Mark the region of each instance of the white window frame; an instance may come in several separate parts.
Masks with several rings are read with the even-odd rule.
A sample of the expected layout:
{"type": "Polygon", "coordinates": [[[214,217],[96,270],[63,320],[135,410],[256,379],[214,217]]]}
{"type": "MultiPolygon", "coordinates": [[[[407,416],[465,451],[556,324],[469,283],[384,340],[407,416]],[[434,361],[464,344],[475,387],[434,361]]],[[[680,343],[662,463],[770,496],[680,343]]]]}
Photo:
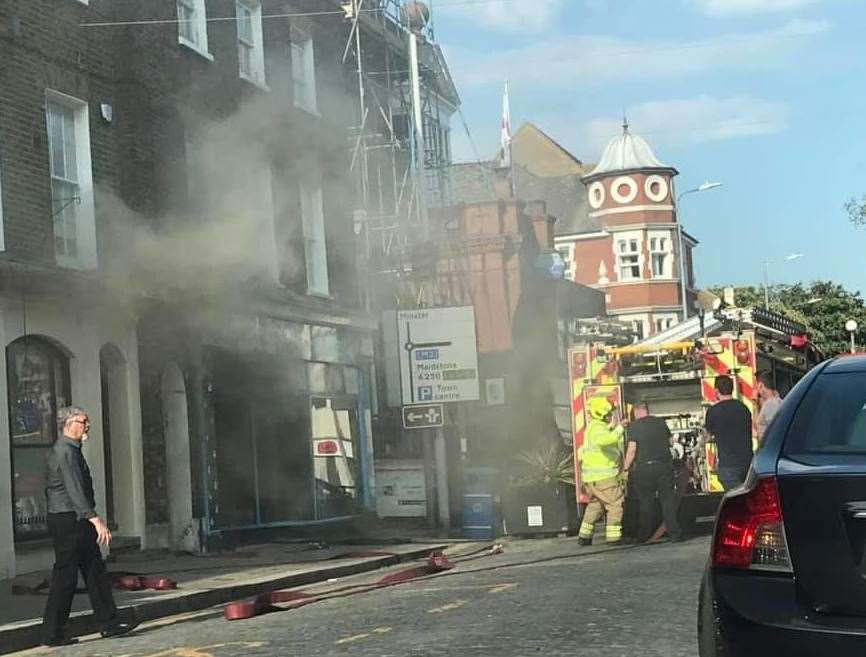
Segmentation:
{"type": "Polygon", "coordinates": [[[617,237],[615,241],[616,248],[617,268],[618,279],[620,282],[637,281],[643,279],[642,273],[641,240],[635,236],[626,236],[622,237],[617,237]],[[637,275],[632,271],[637,268],[637,275]],[[630,270],[627,275],[623,273],[630,270]]]}
{"type": "MultiPolygon", "coordinates": [[[[75,256],[57,252],[56,235],[54,244],[55,260],[59,266],[76,269],[91,269],[97,266],[94,190],[92,171],[89,107],[85,101],[51,90],[46,90],[46,100],[45,104],[49,175],[52,191],[51,215],[52,221],[52,231],[56,230],[60,211],[73,218],[75,234],[75,256]],[[55,176],[52,158],[53,146],[48,108],[53,104],[72,112],[76,175],[75,179],[55,176]],[[54,195],[54,182],[77,186],[76,201],[64,198],[62,207],[55,209],[54,195]]],[[[64,148],[64,160],[66,155],[64,148]]]]}
{"type": "Polygon", "coordinates": [[[209,60],[213,61],[214,57],[209,51],[208,43],[207,14],[205,0],[176,0],[176,8],[178,20],[178,40],[181,45],[189,48],[209,60]],[[184,18],[184,9],[189,10],[192,20],[184,18]],[[185,33],[186,28],[190,29],[192,38],[188,37],[185,33]]]}
{"type": "Polygon", "coordinates": [[[292,94],[294,106],[310,113],[318,115],[316,79],[315,70],[314,41],[309,34],[296,28],[292,28],[290,38],[290,60],[292,87],[292,94]],[[303,58],[302,63],[302,69],[303,80],[299,79],[297,74],[299,66],[297,59],[299,55],[303,58]],[[304,93],[299,93],[299,88],[303,89],[304,93]]]}
{"type": "Polygon", "coordinates": [[[649,232],[648,240],[651,274],[652,279],[673,279],[673,267],[674,259],[672,234],[668,231],[649,232]],[[660,260],[661,262],[660,270],[655,264],[660,260]]]}
{"type": "Polygon", "coordinates": [[[301,181],[299,185],[300,202],[305,265],[306,269],[307,294],[317,296],[330,297],[330,286],[328,266],[328,258],[323,206],[323,197],[321,185],[312,185],[301,181]]]}
{"type": "Polygon", "coordinates": [[[263,88],[267,88],[266,83],[262,21],[262,10],[261,3],[256,0],[236,0],[236,15],[238,46],[239,74],[241,78],[263,88]],[[242,28],[242,15],[244,11],[249,12],[250,33],[249,37],[244,36],[242,28]],[[249,59],[249,71],[245,70],[245,52],[249,59]]]}

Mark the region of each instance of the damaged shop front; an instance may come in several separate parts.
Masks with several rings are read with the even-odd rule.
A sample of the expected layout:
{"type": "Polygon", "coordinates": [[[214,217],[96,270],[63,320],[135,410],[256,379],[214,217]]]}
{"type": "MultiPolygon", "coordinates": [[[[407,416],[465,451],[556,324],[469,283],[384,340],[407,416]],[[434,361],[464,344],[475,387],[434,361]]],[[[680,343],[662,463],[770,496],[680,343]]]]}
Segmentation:
{"type": "Polygon", "coordinates": [[[166,459],[161,487],[152,486],[148,507],[153,516],[152,534],[154,543],[192,551],[211,549],[223,544],[242,541],[257,532],[279,530],[315,537],[318,525],[351,521],[373,505],[370,375],[372,344],[368,329],[357,325],[330,325],[260,316],[231,315],[218,318],[201,316],[188,319],[175,343],[181,347],[175,358],[163,362],[160,401],[166,459]]]}

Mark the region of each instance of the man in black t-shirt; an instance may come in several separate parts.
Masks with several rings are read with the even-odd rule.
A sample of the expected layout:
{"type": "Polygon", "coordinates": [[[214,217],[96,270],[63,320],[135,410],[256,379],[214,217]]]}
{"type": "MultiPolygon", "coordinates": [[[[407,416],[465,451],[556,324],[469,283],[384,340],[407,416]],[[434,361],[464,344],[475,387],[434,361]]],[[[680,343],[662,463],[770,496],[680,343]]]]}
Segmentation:
{"type": "Polygon", "coordinates": [[[659,497],[668,538],[675,541],[682,539],[681,531],[677,517],[678,505],[674,489],[674,479],[671,452],[672,435],[666,423],[663,419],[650,415],[646,403],[639,403],[633,407],[636,419],[628,428],[628,443],[624,464],[624,472],[634,471],[632,478],[633,488],[638,497],[639,509],[639,522],[638,539],[642,542],[648,541],[656,528],[653,523],[655,515],[655,497],[659,497]]]}
{"type": "Polygon", "coordinates": [[[707,432],[714,437],[717,448],[718,463],[717,474],[725,490],[737,487],[745,480],[752,458],[752,415],[748,408],[740,401],[733,398],[734,383],[730,376],[723,375],[716,377],[715,387],[720,400],[707,411],[705,423],[707,432]]]}

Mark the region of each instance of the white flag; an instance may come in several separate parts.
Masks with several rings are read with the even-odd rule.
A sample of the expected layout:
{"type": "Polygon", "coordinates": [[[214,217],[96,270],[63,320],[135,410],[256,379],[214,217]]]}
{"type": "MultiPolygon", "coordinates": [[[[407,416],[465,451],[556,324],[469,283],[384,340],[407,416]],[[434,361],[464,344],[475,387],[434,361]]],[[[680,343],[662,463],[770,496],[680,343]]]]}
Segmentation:
{"type": "Polygon", "coordinates": [[[508,85],[507,80],[504,89],[502,111],[501,132],[500,168],[511,168],[511,142],[512,138],[511,133],[510,103],[508,85]]]}

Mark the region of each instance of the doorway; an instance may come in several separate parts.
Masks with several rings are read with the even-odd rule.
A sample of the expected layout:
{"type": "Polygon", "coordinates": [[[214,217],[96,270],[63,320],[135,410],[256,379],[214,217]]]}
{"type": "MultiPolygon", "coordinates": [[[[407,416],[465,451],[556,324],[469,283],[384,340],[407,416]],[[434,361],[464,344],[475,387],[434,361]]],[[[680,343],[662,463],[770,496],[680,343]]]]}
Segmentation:
{"type": "Polygon", "coordinates": [[[112,530],[122,536],[135,536],[133,462],[129,431],[129,405],[127,379],[127,364],[121,350],[108,342],[100,349],[101,419],[106,509],[106,520],[112,530]]]}
{"type": "Polygon", "coordinates": [[[192,506],[192,493],[187,394],[183,374],[178,365],[172,362],[167,365],[162,375],[161,388],[166,456],[167,491],[171,529],[171,548],[179,551],[196,552],[199,547],[198,528],[193,517],[192,506]]]}

